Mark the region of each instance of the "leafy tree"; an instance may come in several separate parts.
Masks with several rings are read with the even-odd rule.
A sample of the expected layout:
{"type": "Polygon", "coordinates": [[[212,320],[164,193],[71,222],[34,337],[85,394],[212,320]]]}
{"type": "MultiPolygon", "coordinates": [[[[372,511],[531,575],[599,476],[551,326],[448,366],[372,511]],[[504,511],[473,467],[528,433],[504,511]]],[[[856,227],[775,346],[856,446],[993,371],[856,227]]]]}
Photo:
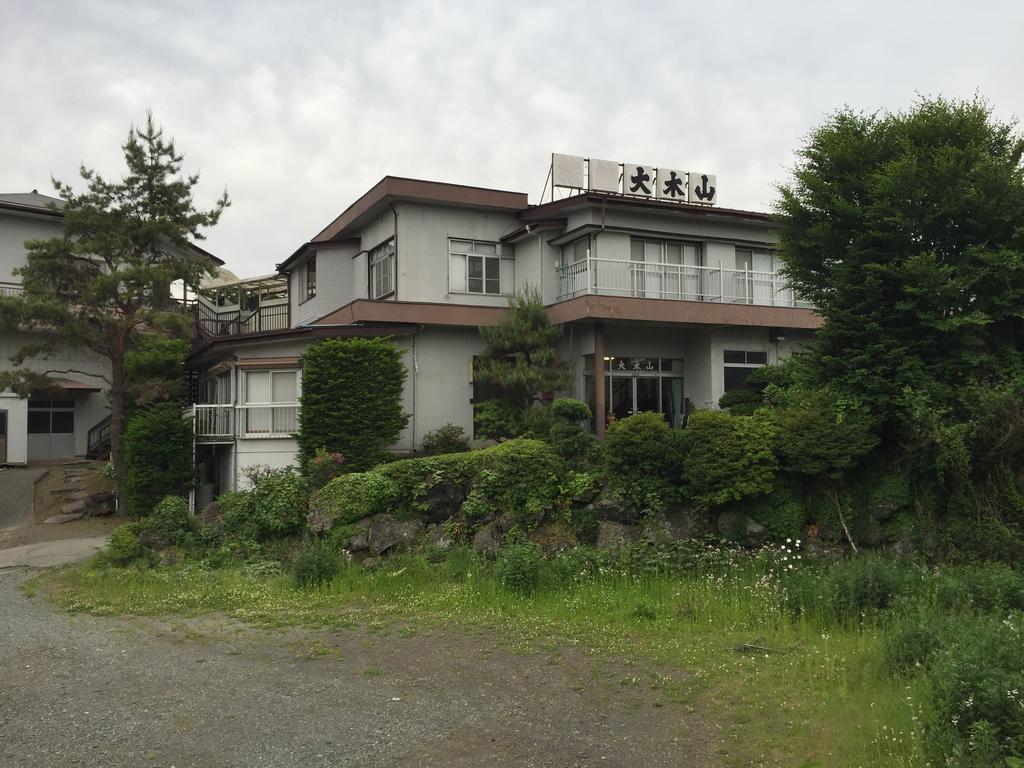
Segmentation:
{"type": "MultiPolygon", "coordinates": [[[[23,345],[12,359],[19,366],[29,357],[44,356],[62,347],[84,348],[110,361],[109,392],[111,404],[111,456],[119,489],[125,486],[124,435],[127,391],[126,360],[141,338],[154,334],[183,337],[188,333],[189,319],[170,298],[170,286],[177,281],[194,286],[215,267],[209,257],[190,245],[190,240],[203,240],[202,229],[214,226],[229,203],[226,193],[208,210],[196,209],[191,192],[198,182],[198,175],[181,176],[183,157],[148,113],[145,127],[132,127],[122,146],[128,172],[118,181],[109,181],[90,168],[80,169],[86,189],[78,193],[68,184],[54,180],[56,190],[65,203],[63,211],[64,230],[60,236],[27,242],[26,266],[15,270],[25,288],[22,296],[0,300],[0,329],[29,331],[31,341],[23,345]]],[[[9,386],[24,394],[47,385],[45,373],[75,373],[71,370],[36,372],[21,368],[0,375],[0,387],[9,386]]]]}
{"type": "Polygon", "coordinates": [[[959,395],[965,385],[992,382],[1024,371],[1024,141],[1013,123],[1000,122],[983,100],[951,101],[924,98],[909,112],[865,115],[845,108],[810,134],[790,183],[781,187],[778,212],[781,225],[779,249],[788,276],[800,294],[815,304],[826,322],[814,341],[813,356],[819,382],[834,382],[841,391],[856,393],[887,423],[898,426],[914,419],[915,412],[940,411],[955,419],[963,414],[959,395]]]}
{"type": "Polygon", "coordinates": [[[298,440],[300,461],[305,472],[318,449],[344,454],[343,472],[364,472],[381,461],[387,447],[397,441],[410,416],[402,411],[402,394],[407,372],[402,359],[402,351],[392,340],[381,338],[322,339],[309,347],[303,356],[303,376],[298,440]]]}
{"type": "Polygon", "coordinates": [[[136,410],[129,421],[125,437],[125,455],[126,475],[122,491],[122,497],[128,514],[137,517],[148,516],[164,496],[187,496],[194,481],[192,430],[190,422],[182,419],[180,407],[175,403],[164,402],[136,410]]]}
{"type": "Polygon", "coordinates": [[[476,360],[475,375],[481,380],[504,388],[515,402],[525,409],[541,392],[551,392],[568,388],[570,381],[569,371],[559,359],[555,347],[561,336],[561,327],[551,325],[537,288],[526,288],[510,297],[507,316],[498,325],[480,327],[481,337],[486,347],[484,354],[476,360]]]}
{"type": "Polygon", "coordinates": [[[185,361],[190,349],[189,343],[182,339],[157,336],[146,336],[139,339],[136,346],[128,351],[125,357],[125,378],[129,409],[158,401],[174,401],[181,398],[184,388],[185,361]]]}

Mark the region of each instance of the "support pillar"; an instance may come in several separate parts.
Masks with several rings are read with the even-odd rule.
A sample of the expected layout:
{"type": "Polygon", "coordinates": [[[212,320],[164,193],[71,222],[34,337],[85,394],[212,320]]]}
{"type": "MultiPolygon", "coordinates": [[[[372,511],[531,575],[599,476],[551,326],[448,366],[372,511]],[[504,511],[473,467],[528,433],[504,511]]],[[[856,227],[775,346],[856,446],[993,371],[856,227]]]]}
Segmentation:
{"type": "Polygon", "coordinates": [[[599,440],[604,438],[607,414],[605,383],[605,346],[604,327],[603,323],[595,323],[594,328],[594,373],[595,433],[599,440]]]}

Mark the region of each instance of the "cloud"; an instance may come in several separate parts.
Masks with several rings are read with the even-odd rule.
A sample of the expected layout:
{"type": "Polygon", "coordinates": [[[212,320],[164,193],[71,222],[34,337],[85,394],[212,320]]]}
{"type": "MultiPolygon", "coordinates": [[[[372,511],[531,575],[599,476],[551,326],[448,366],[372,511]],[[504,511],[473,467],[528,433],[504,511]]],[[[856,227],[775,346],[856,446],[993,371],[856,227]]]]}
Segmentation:
{"type": "Polygon", "coordinates": [[[48,190],[50,174],[73,181],[81,161],[111,176],[121,172],[120,141],[150,106],[203,177],[198,202],[211,202],[226,185],[234,203],[206,244],[241,275],[266,273],[384,175],[395,174],[527,191],[536,201],[552,150],[717,172],[723,205],[765,209],[804,135],[828,112],[846,103],[861,109],[901,108],[919,93],[988,97],[1003,118],[1024,112],[1024,98],[1015,82],[1024,60],[1015,36],[1024,15],[1017,4],[940,2],[779,3],[442,2],[415,0],[401,3],[125,3],[51,4],[8,2],[0,37],[0,98],[8,108],[0,125],[0,191],[48,190]]]}

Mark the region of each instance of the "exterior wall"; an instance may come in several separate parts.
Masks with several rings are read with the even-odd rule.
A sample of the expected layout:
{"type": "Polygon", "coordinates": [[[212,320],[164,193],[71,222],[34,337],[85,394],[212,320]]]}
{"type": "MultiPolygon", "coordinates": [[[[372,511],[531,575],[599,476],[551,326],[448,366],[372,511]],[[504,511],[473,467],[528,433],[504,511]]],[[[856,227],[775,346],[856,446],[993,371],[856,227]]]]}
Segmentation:
{"type": "Polygon", "coordinates": [[[235,445],[237,464],[235,489],[244,490],[251,487],[244,475],[245,469],[259,465],[265,465],[275,469],[298,465],[297,453],[298,449],[296,440],[289,438],[269,438],[265,439],[239,439],[235,445]]]}
{"type": "Polygon", "coordinates": [[[356,298],[354,287],[356,280],[353,269],[353,256],[360,251],[357,245],[320,246],[316,248],[317,293],[315,297],[305,301],[299,301],[305,294],[305,285],[300,283],[303,279],[302,263],[293,268],[289,275],[289,293],[291,304],[291,318],[293,327],[299,327],[323,316],[356,298]]]}
{"type": "MultiPolygon", "coordinates": [[[[398,227],[398,299],[405,301],[447,302],[488,306],[502,306],[507,302],[504,296],[449,291],[449,238],[495,242],[516,227],[516,217],[511,214],[462,208],[405,203],[396,205],[399,214],[398,227]]],[[[514,245],[504,245],[504,252],[515,251],[514,245]]],[[[501,290],[510,292],[514,286],[503,286],[501,290]]],[[[368,244],[370,240],[364,235],[363,242],[368,244]]]]}
{"type": "Polygon", "coordinates": [[[11,282],[20,283],[21,279],[11,274],[14,268],[25,264],[25,253],[24,242],[29,239],[45,238],[55,236],[62,231],[62,220],[49,217],[16,213],[12,211],[0,211],[0,282],[11,282]]]}
{"type": "Polygon", "coordinates": [[[406,384],[413,405],[408,438],[403,448],[418,448],[425,434],[449,423],[461,426],[469,436],[473,434],[472,379],[472,358],[484,350],[477,328],[453,329],[429,328],[407,341],[412,347],[410,374],[406,384]]]}
{"type": "Polygon", "coordinates": [[[0,411],[7,411],[7,429],[6,464],[26,464],[28,459],[27,444],[27,401],[19,398],[14,393],[0,393],[0,411]]]}

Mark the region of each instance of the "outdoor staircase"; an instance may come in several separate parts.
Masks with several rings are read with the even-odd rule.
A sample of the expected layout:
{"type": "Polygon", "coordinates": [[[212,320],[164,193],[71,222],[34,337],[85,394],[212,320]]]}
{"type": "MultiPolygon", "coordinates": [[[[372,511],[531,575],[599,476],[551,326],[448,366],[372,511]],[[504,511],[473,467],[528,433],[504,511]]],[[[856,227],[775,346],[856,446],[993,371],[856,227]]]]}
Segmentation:
{"type": "Polygon", "coordinates": [[[89,430],[87,438],[87,448],[86,457],[90,459],[99,459],[104,460],[109,458],[111,445],[110,429],[111,421],[111,416],[108,415],[89,430]]]}

